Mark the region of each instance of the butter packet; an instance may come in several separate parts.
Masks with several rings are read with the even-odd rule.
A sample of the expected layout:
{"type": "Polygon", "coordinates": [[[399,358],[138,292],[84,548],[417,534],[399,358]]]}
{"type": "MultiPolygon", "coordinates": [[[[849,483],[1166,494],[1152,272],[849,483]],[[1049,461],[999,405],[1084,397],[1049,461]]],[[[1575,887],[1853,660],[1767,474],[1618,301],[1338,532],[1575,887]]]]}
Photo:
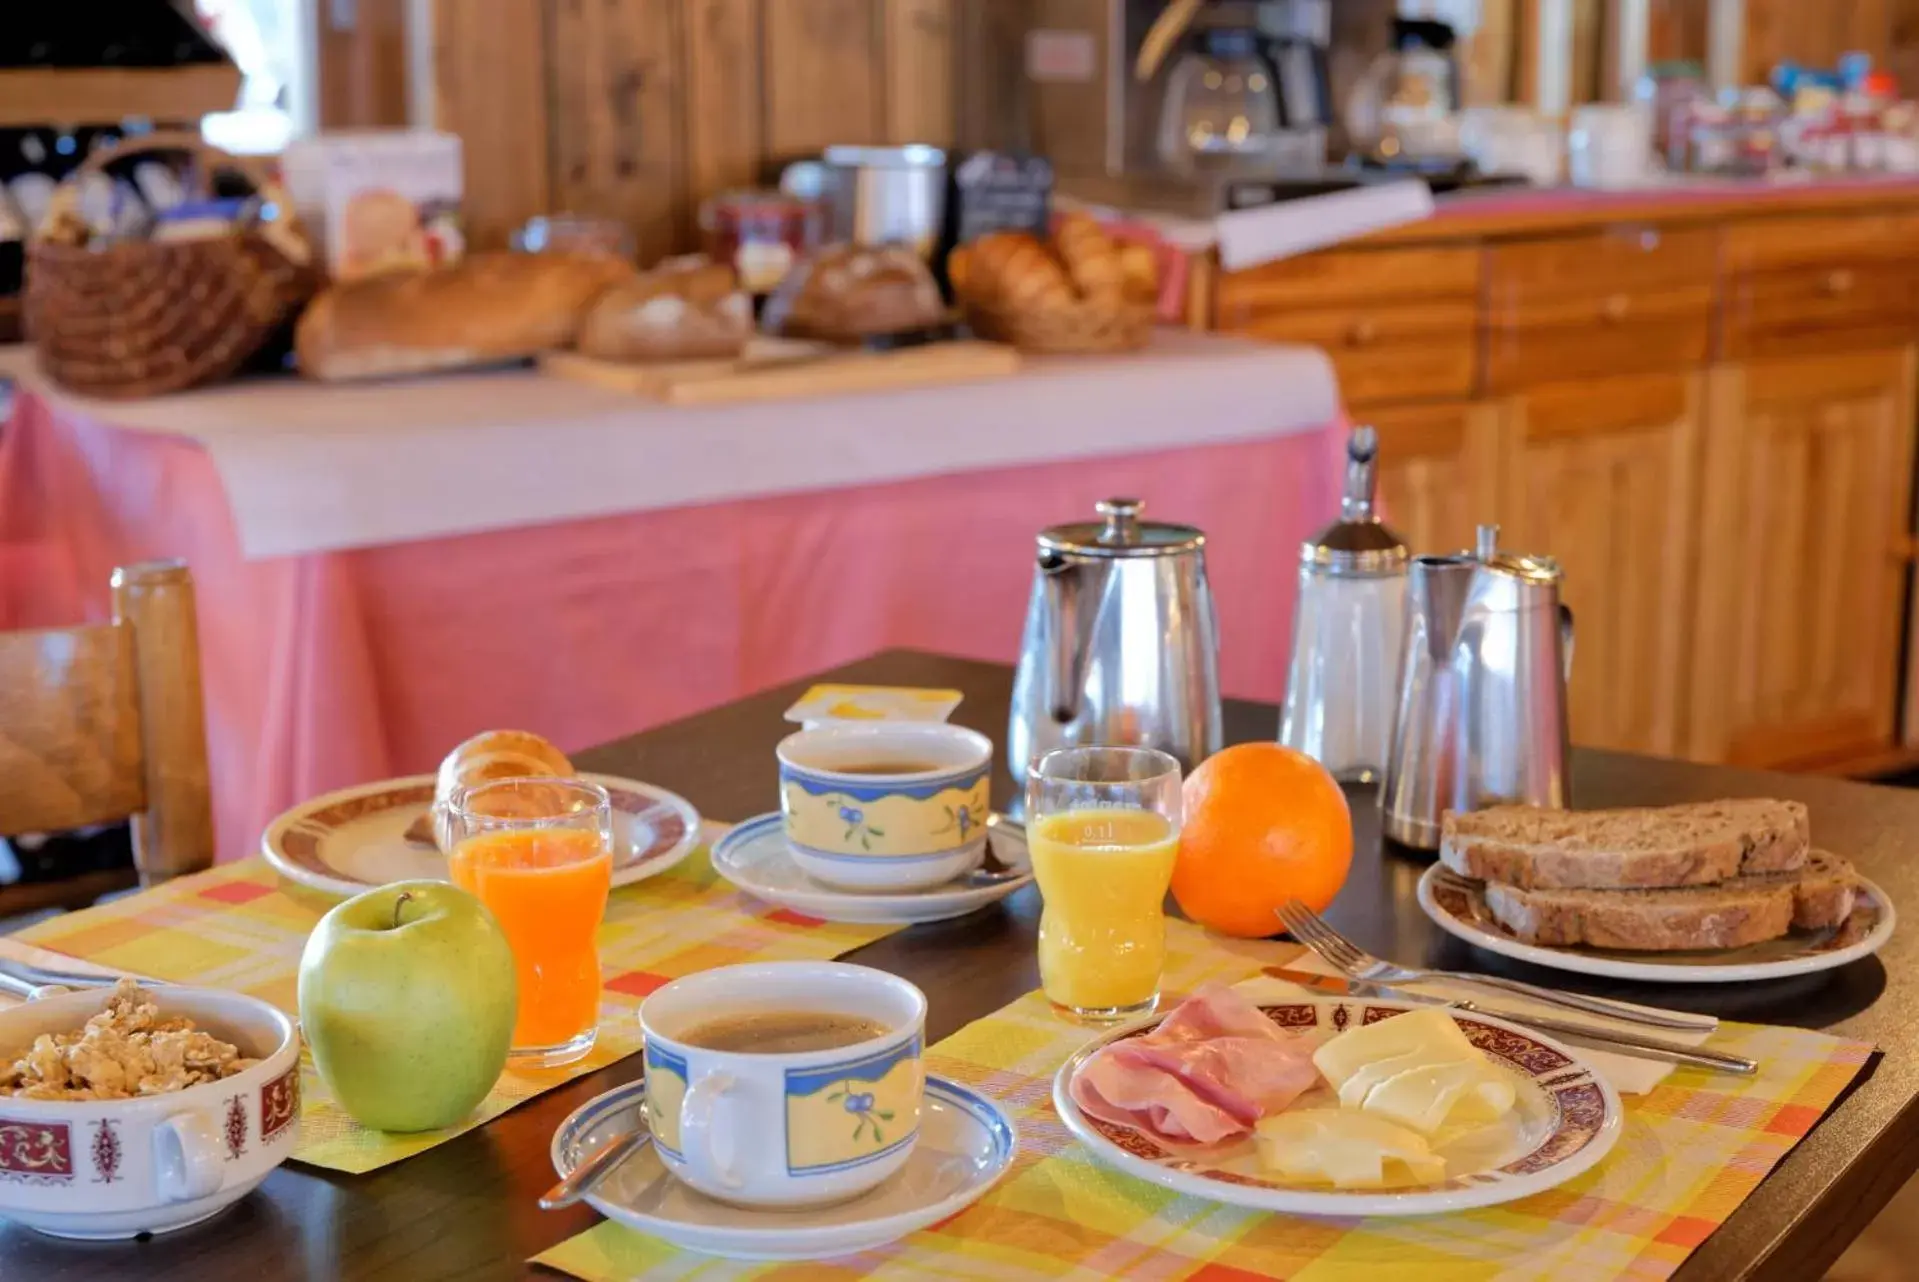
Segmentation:
{"type": "Polygon", "coordinates": [[[786,719],[809,726],[835,722],[945,722],[964,697],[957,690],[829,684],[819,684],[809,688],[785,714],[786,719]]]}

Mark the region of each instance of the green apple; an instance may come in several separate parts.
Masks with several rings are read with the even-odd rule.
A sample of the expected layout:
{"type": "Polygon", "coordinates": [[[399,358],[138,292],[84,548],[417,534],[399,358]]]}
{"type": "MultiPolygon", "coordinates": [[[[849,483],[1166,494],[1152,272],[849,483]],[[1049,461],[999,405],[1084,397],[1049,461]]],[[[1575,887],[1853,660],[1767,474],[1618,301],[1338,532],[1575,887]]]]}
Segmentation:
{"type": "Polygon", "coordinates": [[[322,1080],[344,1109],[361,1123],[384,1131],[411,1132],[448,1127],[462,1120],[484,1099],[505,1066],[517,1014],[517,977],[511,947],[492,913],[473,894],[438,881],[409,881],[380,886],[337,905],[319,921],[305,945],[299,972],[298,999],[302,1030],[322,1080]]]}

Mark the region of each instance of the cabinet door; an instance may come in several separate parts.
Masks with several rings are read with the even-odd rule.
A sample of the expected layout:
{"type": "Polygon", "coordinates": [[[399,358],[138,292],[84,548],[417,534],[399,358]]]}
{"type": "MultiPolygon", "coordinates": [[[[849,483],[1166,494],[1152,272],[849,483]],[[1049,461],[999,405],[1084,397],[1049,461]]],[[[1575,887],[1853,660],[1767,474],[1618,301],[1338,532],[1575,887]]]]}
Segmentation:
{"type": "Polygon", "coordinates": [[[1541,387],[1512,400],[1507,420],[1501,544],[1514,550],[1555,556],[1564,568],[1564,598],[1575,614],[1575,641],[1569,695],[1572,738],[1582,745],[1673,755],[1683,744],[1682,702],[1690,621],[1689,597],[1696,536],[1696,471],[1702,428],[1702,388],[1699,374],[1676,374],[1585,381],[1541,387]]]}
{"type": "Polygon", "coordinates": [[[1913,456],[1913,351],[1902,350],[1756,362],[1716,369],[1711,376],[1704,486],[1698,645],[1695,653],[1691,755],[1754,766],[1813,766],[1881,751],[1893,743],[1901,638],[1904,559],[1913,456]]]}
{"type": "Polygon", "coordinates": [[[1465,402],[1374,409],[1363,416],[1380,434],[1379,494],[1387,523],[1405,539],[1414,553],[1443,553],[1473,547],[1475,524],[1492,520],[1498,497],[1501,407],[1497,403],[1465,402]]]}

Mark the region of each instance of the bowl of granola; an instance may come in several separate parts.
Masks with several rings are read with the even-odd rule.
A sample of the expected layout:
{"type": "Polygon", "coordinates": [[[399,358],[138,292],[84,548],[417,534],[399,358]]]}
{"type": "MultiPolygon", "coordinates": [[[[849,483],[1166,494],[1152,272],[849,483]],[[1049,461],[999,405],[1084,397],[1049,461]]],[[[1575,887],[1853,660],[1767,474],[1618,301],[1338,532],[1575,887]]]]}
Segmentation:
{"type": "Polygon", "coordinates": [[[168,985],[146,988],[125,978],[114,987],[44,996],[0,1013],[0,1216],[59,1237],[115,1240],[176,1229],[204,1220],[251,1191],[292,1152],[299,1125],[299,1039],[293,1020],[268,1003],[236,993],[168,985]]]}

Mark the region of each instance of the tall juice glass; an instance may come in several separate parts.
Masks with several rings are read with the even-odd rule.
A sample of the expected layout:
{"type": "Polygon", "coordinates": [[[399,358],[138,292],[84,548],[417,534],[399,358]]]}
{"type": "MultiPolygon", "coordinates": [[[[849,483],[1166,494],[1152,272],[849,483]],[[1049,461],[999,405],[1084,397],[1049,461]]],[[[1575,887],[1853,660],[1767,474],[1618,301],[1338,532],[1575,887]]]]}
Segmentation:
{"type": "Polygon", "coordinates": [[[591,1051],[596,1038],[601,987],[596,935],[609,895],[611,871],[611,805],[605,789],[582,781],[562,779],[511,779],[480,783],[455,792],[448,811],[456,844],[449,860],[452,881],[477,896],[495,914],[514,952],[518,977],[518,1010],[510,1062],[519,1067],[550,1067],[574,1062],[591,1051]]]}
{"type": "Polygon", "coordinates": [[[1028,847],[1043,899],[1038,957],[1043,989],[1056,1008],[1076,1018],[1094,1022],[1120,1020],[1152,1010],[1157,1004],[1165,951],[1164,900],[1172,877],[1181,821],[1178,761],[1163,752],[1137,748],[1074,748],[1047,753],[1028,774],[1028,847]]]}

